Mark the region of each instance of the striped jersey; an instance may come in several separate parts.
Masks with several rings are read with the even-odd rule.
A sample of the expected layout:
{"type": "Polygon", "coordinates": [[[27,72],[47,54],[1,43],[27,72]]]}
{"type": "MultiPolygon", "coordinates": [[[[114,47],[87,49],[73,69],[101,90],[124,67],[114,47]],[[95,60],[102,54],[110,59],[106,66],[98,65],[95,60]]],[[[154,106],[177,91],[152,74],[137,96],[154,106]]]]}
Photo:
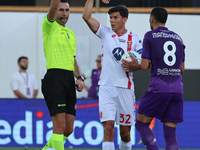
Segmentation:
{"type": "Polygon", "coordinates": [[[102,70],[98,84],[101,85],[112,86],[126,88],[134,90],[133,76],[133,72],[128,72],[124,70],[120,62],[121,62],[121,58],[123,54],[127,51],[137,51],[140,55],[142,52],[142,43],[140,38],[136,35],[129,31],[128,31],[123,35],[119,36],[109,27],[103,26],[105,25],[100,24],[96,34],[101,40],[102,48],[102,70]]]}

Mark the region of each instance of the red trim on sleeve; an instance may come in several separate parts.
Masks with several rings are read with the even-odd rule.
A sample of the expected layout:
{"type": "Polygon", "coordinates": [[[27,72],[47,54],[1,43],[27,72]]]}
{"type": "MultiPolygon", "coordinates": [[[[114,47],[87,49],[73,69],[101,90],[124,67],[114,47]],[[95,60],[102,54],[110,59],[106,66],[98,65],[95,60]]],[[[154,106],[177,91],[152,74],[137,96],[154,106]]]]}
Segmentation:
{"type": "Polygon", "coordinates": [[[96,32],[93,33],[96,34],[98,32],[100,26],[100,22],[97,30],[96,32]]]}

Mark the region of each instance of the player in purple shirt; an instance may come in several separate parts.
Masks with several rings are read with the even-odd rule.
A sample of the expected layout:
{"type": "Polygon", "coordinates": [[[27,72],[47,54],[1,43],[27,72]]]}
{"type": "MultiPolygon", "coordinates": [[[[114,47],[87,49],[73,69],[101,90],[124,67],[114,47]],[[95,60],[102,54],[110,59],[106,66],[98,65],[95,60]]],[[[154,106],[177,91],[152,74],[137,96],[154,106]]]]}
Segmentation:
{"type": "Polygon", "coordinates": [[[185,55],[184,51],[185,47],[180,36],[172,31],[168,30],[165,26],[168,14],[164,8],[159,7],[153,9],[150,16],[150,23],[152,31],[147,32],[144,37],[143,46],[142,59],[141,66],[142,70],[146,70],[151,67],[151,80],[150,85],[147,91],[142,98],[138,111],[136,124],[136,128],[140,134],[143,142],[147,150],[158,150],[156,139],[153,132],[149,127],[151,120],[155,117],[163,122],[164,137],[166,142],[166,150],[178,150],[178,144],[176,136],[176,128],[178,123],[183,121],[183,90],[182,77],[181,75],[184,71],[184,67],[185,55]]]}

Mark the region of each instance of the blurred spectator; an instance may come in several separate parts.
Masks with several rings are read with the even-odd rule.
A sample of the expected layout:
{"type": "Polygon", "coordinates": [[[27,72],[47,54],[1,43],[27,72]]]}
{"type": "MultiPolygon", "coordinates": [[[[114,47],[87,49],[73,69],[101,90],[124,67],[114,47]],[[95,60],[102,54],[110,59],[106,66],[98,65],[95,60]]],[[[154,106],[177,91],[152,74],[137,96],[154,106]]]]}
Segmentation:
{"type": "Polygon", "coordinates": [[[25,56],[21,56],[23,57],[19,57],[18,61],[19,71],[13,74],[11,78],[11,83],[10,81],[11,89],[12,89],[14,93],[17,98],[36,98],[38,93],[38,89],[36,79],[34,75],[26,71],[28,68],[28,58],[25,56]]]}
{"type": "Polygon", "coordinates": [[[91,79],[91,85],[90,89],[87,85],[84,84],[84,88],[88,91],[88,98],[97,99],[98,99],[98,95],[99,89],[98,83],[102,67],[101,69],[101,55],[98,55],[97,59],[96,60],[97,65],[97,69],[94,69],[86,71],[82,76],[86,79],[91,79]]]}

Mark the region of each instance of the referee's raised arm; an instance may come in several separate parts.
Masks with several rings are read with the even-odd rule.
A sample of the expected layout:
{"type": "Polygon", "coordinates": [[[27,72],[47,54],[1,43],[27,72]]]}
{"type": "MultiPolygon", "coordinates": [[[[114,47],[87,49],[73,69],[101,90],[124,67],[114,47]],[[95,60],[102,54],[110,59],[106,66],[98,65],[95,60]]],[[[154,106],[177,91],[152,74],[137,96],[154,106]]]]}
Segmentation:
{"type": "Polygon", "coordinates": [[[52,21],[55,20],[59,6],[60,2],[61,1],[63,0],[51,0],[50,6],[48,14],[48,19],[52,21]]]}

